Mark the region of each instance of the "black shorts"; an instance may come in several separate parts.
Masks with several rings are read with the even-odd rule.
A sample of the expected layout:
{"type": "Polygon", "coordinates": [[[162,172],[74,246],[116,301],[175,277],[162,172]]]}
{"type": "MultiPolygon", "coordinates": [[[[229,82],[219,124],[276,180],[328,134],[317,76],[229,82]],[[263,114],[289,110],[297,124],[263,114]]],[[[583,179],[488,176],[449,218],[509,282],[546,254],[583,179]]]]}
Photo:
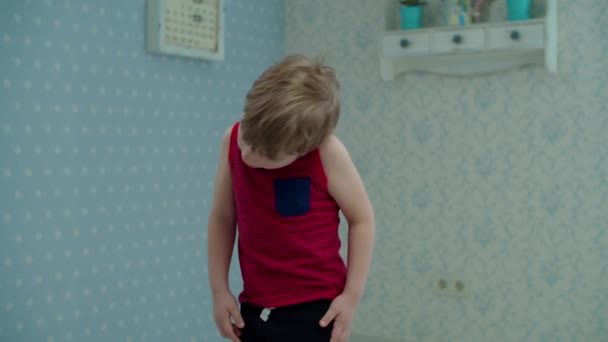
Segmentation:
{"type": "Polygon", "coordinates": [[[272,309],[268,315],[265,315],[264,308],[245,303],[241,304],[241,314],[245,322],[245,327],[242,331],[241,342],[329,342],[333,326],[333,323],[326,328],[322,328],[319,323],[331,305],[331,300],[318,300],[315,301],[272,309]],[[265,321],[263,317],[267,317],[265,321]]]}

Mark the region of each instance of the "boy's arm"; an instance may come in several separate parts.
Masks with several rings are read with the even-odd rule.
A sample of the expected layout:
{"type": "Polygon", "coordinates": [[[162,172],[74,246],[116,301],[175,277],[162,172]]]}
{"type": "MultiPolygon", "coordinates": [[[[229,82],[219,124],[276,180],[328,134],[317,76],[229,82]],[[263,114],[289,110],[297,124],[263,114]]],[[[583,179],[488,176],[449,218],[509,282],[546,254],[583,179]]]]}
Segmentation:
{"type": "Polygon", "coordinates": [[[214,195],[208,221],[208,232],[207,236],[208,244],[208,264],[210,287],[213,294],[229,291],[228,274],[235,241],[236,231],[236,221],[234,200],[228,153],[230,144],[231,128],[228,128],[224,134],[220,151],[220,155],[215,182],[214,195]]]}
{"type": "Polygon", "coordinates": [[[348,243],[348,256],[347,260],[348,268],[347,279],[344,293],[354,298],[358,302],[363,294],[371,262],[374,242],[375,224],[373,210],[362,180],[345,147],[337,137],[331,136],[321,147],[320,151],[323,164],[328,180],[329,192],[338,204],[349,224],[348,243]]]}

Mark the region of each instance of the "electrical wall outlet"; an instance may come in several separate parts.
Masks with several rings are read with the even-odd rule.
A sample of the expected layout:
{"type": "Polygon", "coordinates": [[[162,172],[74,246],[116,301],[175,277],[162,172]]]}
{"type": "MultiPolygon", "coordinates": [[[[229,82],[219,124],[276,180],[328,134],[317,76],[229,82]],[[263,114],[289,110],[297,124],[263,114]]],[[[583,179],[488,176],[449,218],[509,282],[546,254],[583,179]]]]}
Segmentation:
{"type": "Polygon", "coordinates": [[[471,282],[469,278],[463,275],[453,274],[441,274],[433,277],[432,284],[434,293],[438,295],[457,297],[466,297],[470,296],[471,290],[471,282]]]}

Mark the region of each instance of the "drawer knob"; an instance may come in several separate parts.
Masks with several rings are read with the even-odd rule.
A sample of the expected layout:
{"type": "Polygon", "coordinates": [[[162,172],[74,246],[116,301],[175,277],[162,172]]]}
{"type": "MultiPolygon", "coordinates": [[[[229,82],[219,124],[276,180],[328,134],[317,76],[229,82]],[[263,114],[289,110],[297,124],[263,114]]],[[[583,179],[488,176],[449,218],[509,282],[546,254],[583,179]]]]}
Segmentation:
{"type": "Polygon", "coordinates": [[[410,43],[407,39],[403,38],[405,39],[401,39],[400,44],[401,47],[403,48],[407,48],[410,44],[410,43]]]}
{"type": "Polygon", "coordinates": [[[519,32],[517,31],[512,31],[510,35],[511,39],[514,40],[519,40],[521,36],[519,32]]]}
{"type": "Polygon", "coordinates": [[[456,44],[461,44],[463,40],[462,36],[460,35],[455,35],[453,38],[453,42],[456,44]]]}

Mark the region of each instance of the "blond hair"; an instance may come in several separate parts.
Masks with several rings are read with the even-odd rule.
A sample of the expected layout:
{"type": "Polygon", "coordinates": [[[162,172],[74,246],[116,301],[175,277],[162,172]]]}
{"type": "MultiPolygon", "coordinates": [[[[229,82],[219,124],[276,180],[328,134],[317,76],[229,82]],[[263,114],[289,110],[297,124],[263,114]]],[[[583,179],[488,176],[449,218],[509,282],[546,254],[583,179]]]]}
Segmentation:
{"type": "Polygon", "coordinates": [[[292,55],[273,65],[256,80],[247,95],[243,118],[241,122],[243,141],[251,147],[253,151],[271,159],[276,158],[280,153],[303,154],[319,147],[327,137],[331,135],[338,123],[340,110],[339,85],[333,68],[323,65],[320,59],[312,60],[300,55],[292,55]]]}

